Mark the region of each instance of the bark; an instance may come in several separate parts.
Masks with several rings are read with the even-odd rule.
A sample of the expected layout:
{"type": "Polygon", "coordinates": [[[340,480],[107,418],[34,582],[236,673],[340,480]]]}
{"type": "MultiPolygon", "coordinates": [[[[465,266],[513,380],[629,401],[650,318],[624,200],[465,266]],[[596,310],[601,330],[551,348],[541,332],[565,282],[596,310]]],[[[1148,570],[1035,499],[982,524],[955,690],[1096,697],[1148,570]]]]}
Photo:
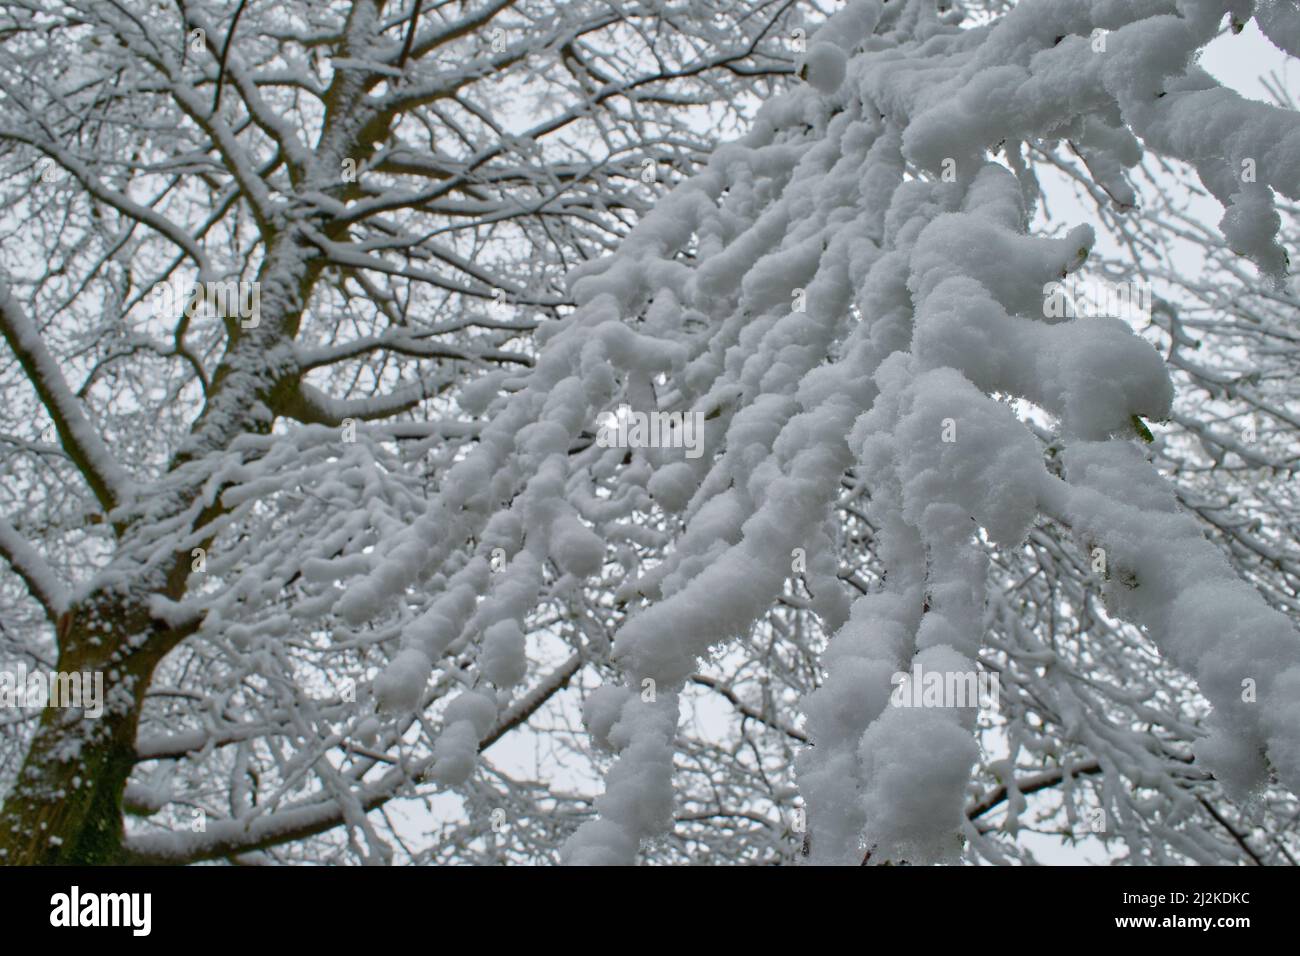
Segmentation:
{"type": "Polygon", "coordinates": [[[19,777],[0,815],[0,862],[9,865],[62,864],[102,864],[119,862],[124,834],[121,803],[126,781],[134,765],[136,731],[146,689],[157,661],[182,636],[178,632],[160,631],[144,606],[116,594],[100,592],[68,612],[60,623],[61,647],[56,667],[61,672],[103,673],[103,714],[94,719],[81,710],[46,706],[19,777]]]}

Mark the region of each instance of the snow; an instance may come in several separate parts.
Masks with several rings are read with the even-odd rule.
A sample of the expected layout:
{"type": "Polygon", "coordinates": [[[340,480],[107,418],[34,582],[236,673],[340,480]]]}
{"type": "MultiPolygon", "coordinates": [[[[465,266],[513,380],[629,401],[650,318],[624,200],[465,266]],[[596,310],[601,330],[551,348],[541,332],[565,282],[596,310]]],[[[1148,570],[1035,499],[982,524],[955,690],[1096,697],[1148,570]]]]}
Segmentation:
{"type": "Polygon", "coordinates": [[[479,737],[486,736],[495,721],[497,710],[495,701],[489,694],[468,691],[458,696],[451,701],[444,712],[444,723],[451,724],[463,721],[469,723],[479,737]]]}
{"type": "Polygon", "coordinates": [[[696,470],[690,463],[682,461],[669,464],[655,471],[647,484],[647,490],[651,496],[666,512],[677,513],[685,509],[695,491],[698,481],[696,470]]]}
{"type": "Polygon", "coordinates": [[[432,664],[429,658],[416,649],[408,647],[400,650],[374,683],[374,689],[381,710],[388,712],[410,712],[419,706],[432,664]]]}
{"type": "Polygon", "coordinates": [[[567,573],[582,577],[592,576],[598,573],[603,562],[604,546],[602,539],[578,520],[575,514],[565,511],[559,515],[550,527],[550,553],[560,567],[567,573]]]}
{"type": "Polygon", "coordinates": [[[902,485],[903,518],[922,529],[932,520],[932,510],[952,503],[960,507],[968,524],[971,519],[985,529],[993,541],[1012,547],[1022,540],[1035,516],[1036,490],[1044,471],[1037,445],[1007,405],[991,400],[953,368],[938,368],[915,378],[901,401],[895,435],[898,476],[902,485]],[[942,440],[946,422],[952,428],[954,441],[942,440]]]}
{"type": "Polygon", "coordinates": [[[957,723],[952,712],[941,709],[888,709],[862,736],[859,753],[861,779],[866,781],[859,798],[867,811],[866,844],[885,857],[920,864],[953,860],[961,847],[956,836],[963,818],[966,783],[980,752],[968,729],[957,723]]]}
{"type": "MultiPolygon", "coordinates": [[[[801,705],[810,742],[795,761],[814,863],[951,862],[960,852],[978,747],[972,708],[893,707],[893,676],[913,669],[976,673],[993,615],[989,550],[1014,551],[1046,519],[1074,534],[1080,555],[1102,547],[1110,569],[1097,583],[1107,612],[1139,626],[1166,659],[1192,677],[1213,709],[1210,735],[1195,742],[1196,762],[1244,798],[1274,775],[1300,793],[1300,644],[1293,624],[1239,578],[1149,462],[1135,435],[1172,414],[1173,388],[1162,355],[1122,319],[1055,317],[1044,308],[1052,283],[1089,271],[1098,237],[1086,222],[1049,237],[1027,232],[1036,190],[1023,171],[1022,144],[1065,142],[1119,208],[1137,202],[1129,172],[1147,155],[1187,161],[1222,208],[1222,236],[1268,280],[1287,275],[1277,198],[1300,199],[1300,122],[1293,113],[1246,101],[1195,66],[1196,52],[1218,32],[1229,4],[1212,0],[1024,0],[992,25],[965,29],[933,4],[850,0],[811,37],[787,92],[765,102],[751,131],[665,195],[611,255],[582,263],[568,276],[575,309],[538,329],[536,363],[507,371],[476,370],[446,409],[474,440],[446,448],[431,431],[425,448],[439,469],[402,508],[392,506],[378,442],[341,443],[321,422],[383,415],[426,395],[423,382],[357,403],[302,384],[305,448],[248,444],[223,457],[232,406],[275,417],[258,398],[259,376],[330,359],[349,344],[263,350],[232,372],[208,425],[188,440],[186,455],[214,452],[196,481],[195,509],[215,503],[245,515],[281,490],[271,467],[292,467],[303,488],[347,512],[297,553],[264,560],[212,603],[201,637],[220,653],[241,652],[267,673],[316,617],[332,611],[332,647],[362,648],[383,666],[361,698],[380,714],[328,720],[367,747],[452,687],[430,754],[375,774],[359,763],[347,801],[214,825],[212,839],[253,838],[337,812],[363,832],[366,800],[402,792],[421,776],[447,788],[471,784],[485,740],[541,697],[527,687],[529,638],[571,642],[572,673],[594,662],[609,680],[586,695],[582,718],[593,744],[613,754],[602,795],[562,852],[569,864],[628,863],[673,825],[675,752],[683,689],[711,655],[767,637],[777,602],[808,609],[828,641],[801,705]],[[603,414],[625,402],[636,411],[704,416],[700,458],[661,448],[606,448],[590,439],[603,414]],[[838,507],[860,508],[880,570],[860,593],[841,578],[838,507]],[[240,607],[268,601],[291,583],[304,591],[293,608],[250,624],[235,619],[240,607]]],[[[99,437],[20,304],[0,287],[2,329],[106,511],[121,503],[130,480],[99,437]]],[[[69,602],[60,581],[14,526],[0,518],[0,551],[55,613],[69,602]]],[[[308,252],[276,247],[266,311],[292,315],[308,252]]],[[[1296,6],[1265,0],[1255,8],[1261,30],[1294,51],[1296,6]]],[[[1071,742],[1089,746],[1100,732],[1083,702],[1063,700],[1059,713],[1071,742]]],[[[304,231],[337,265],[382,272],[383,259],[304,231]]],[[[181,627],[201,604],[153,598],[154,619],[181,627]]],[[[196,536],[186,513],[150,542],[163,554],[196,536]]],[[[331,140],[314,156],[286,147],[312,180],[339,158],[331,140]]],[[[215,731],[177,733],[169,745],[214,745],[215,731]]],[[[1015,754],[992,765],[1015,791],[1015,754]]],[[[375,66],[365,45],[335,67],[375,66]]],[[[171,854],[180,841],[155,835],[140,844],[171,854]]],[[[263,215],[272,197],[259,191],[248,200],[263,215]]],[[[242,559],[215,551],[212,567],[242,559]]]]}
{"type": "Polygon", "coordinates": [[[525,654],[525,635],[517,622],[513,620],[503,620],[494,624],[484,632],[479,668],[484,677],[499,687],[510,687],[519,683],[527,672],[527,660],[525,654]]]}
{"type": "Polygon", "coordinates": [[[620,751],[620,756],[606,777],[606,790],[595,802],[600,818],[583,825],[565,845],[563,855],[568,865],[619,865],[633,861],[639,840],[663,832],[672,820],[673,796],[671,781],[673,748],[678,712],[676,695],[660,694],[655,702],[647,703],[638,696],[628,698],[608,733],[609,743],[620,751]]]}
{"type": "Polygon", "coordinates": [[[22,577],[45,605],[56,615],[66,608],[68,600],[67,590],[41,555],[8,521],[0,516],[0,554],[22,577]]]}
{"type": "Polygon", "coordinates": [[[1262,32],[1280,49],[1292,56],[1300,57],[1300,7],[1290,0],[1259,0],[1255,13],[1255,19],[1262,32]]]}
{"type": "Polygon", "coordinates": [[[26,311],[13,294],[8,284],[0,279],[0,331],[35,387],[44,405],[51,413],[61,442],[90,484],[102,507],[107,511],[128,502],[131,479],[107,448],[98,430],[86,416],[81,403],[71,391],[58,365],[47,349],[26,311]]]}
{"type": "MultiPolygon", "coordinates": [[[[1234,575],[1172,498],[1134,443],[1134,422],[1168,417],[1173,391],[1160,355],[1121,319],[1055,317],[1043,305],[1050,284],[1086,267],[1096,238],[1086,222],[1057,238],[1027,235],[1026,188],[1007,167],[982,157],[1003,142],[1068,136],[1101,186],[1123,207],[1135,199],[1125,174],[1148,149],[1191,162],[1227,208],[1223,232],[1267,276],[1281,269],[1270,189],[1294,196],[1294,119],[1217,88],[1188,61],[1218,28],[1216,4],[1148,5],[1030,0],[987,29],[958,31],[937,20],[916,24],[916,41],[817,34],[800,65],[811,85],[765,105],[750,137],[724,149],[639,224],[626,251],[584,271],[579,283],[594,308],[596,283],[629,316],[663,269],[652,261],[695,229],[699,248],[689,277],[669,284],[680,305],[713,316],[719,345],[687,361],[681,394],[707,394],[723,436],[708,471],[656,470],[645,487],[685,524],[665,562],[619,593],[659,596],[628,619],[613,645],[628,684],[589,697],[586,719],[594,738],[619,751],[600,814],[569,842],[572,862],[628,862],[650,819],[623,803],[628,775],[663,788],[660,724],[627,721],[641,677],[676,689],[709,649],[744,636],[788,580],[791,548],[810,548],[844,468],[857,465],[890,574],[883,591],[827,605],[827,621],[842,622],[825,653],[826,681],[804,702],[813,746],[797,761],[815,861],[857,863],[869,849],[878,860],[945,861],[957,852],[971,770],[979,758],[969,711],[887,707],[891,674],[916,662],[972,673],[982,643],[987,560],[974,535],[1014,548],[1043,513],[1063,522],[1141,582],[1132,590],[1112,573],[1105,596],[1115,611],[1146,626],[1170,659],[1197,677],[1223,730],[1197,752],[1244,790],[1260,767],[1235,755],[1263,749],[1283,777],[1294,779],[1297,732],[1282,724],[1279,688],[1293,681],[1300,650],[1294,629],[1234,575]],[[1048,473],[1038,441],[1002,397],[1023,397],[1052,416],[1065,447],[1065,482],[1048,473]],[[1245,154],[1269,159],[1252,188],[1225,185],[1245,154]],[[1253,709],[1240,703],[1241,679],[1253,675],[1273,704],[1253,709]],[[804,124],[816,131],[794,156],[782,136],[804,124]],[[828,118],[817,96],[845,97],[844,111],[828,118]],[[905,161],[933,177],[902,182],[905,161]],[[851,300],[865,320],[854,327],[842,322],[851,300]],[[1219,125],[1192,120],[1192,104],[1219,125]],[[873,54],[845,58],[865,42],[873,54]]],[[[903,18],[863,4],[871,29],[901,27],[903,18]]]]}
{"type": "Polygon", "coordinates": [[[353,732],[355,739],[364,745],[368,746],[374,743],[377,739],[382,726],[380,720],[373,716],[367,716],[358,722],[353,732]]]}
{"type": "Polygon", "coordinates": [[[842,48],[829,42],[821,41],[812,43],[799,73],[814,87],[824,95],[834,94],[845,81],[847,58],[842,48]]]}
{"type": "Polygon", "coordinates": [[[631,688],[615,684],[603,684],[588,695],[584,704],[583,721],[596,745],[612,750],[611,733],[615,724],[619,721],[623,709],[633,695],[631,688]]]}
{"type": "Polygon", "coordinates": [[[1294,710],[1289,693],[1300,670],[1300,647],[1294,626],[1285,616],[1264,604],[1255,590],[1237,578],[1219,551],[1202,534],[1194,519],[1179,510],[1171,492],[1132,443],[1076,443],[1064,453],[1067,486],[1054,481],[1041,493],[1044,509],[1066,521],[1080,538],[1103,544],[1111,572],[1104,594],[1116,612],[1147,627],[1164,654],[1182,669],[1196,677],[1201,690],[1214,706],[1214,735],[1196,752],[1235,792],[1246,793],[1261,784],[1266,766],[1246,754],[1264,753],[1289,788],[1300,782],[1295,723],[1287,723],[1294,710]],[[1246,701],[1242,692],[1246,679],[1257,684],[1257,700],[1246,701]]]}

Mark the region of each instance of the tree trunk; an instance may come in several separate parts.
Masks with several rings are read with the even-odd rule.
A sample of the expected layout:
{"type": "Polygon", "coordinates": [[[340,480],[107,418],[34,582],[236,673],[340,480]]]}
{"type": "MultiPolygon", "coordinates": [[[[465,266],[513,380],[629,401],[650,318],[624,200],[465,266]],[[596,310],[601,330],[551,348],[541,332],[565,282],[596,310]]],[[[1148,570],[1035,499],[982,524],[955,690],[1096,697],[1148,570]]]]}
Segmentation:
{"type": "Polygon", "coordinates": [[[106,864],[120,861],[124,834],[121,797],[135,761],[136,731],[144,697],[154,667],[161,656],[156,628],[144,607],[100,592],[69,612],[60,628],[62,640],[56,670],[66,673],[99,673],[103,675],[103,713],[97,718],[86,716],[82,710],[47,705],[13,790],[0,811],[0,865],[68,864],[106,864]]]}
{"type": "MultiPolygon", "coordinates": [[[[91,720],[77,711],[47,706],[14,788],[0,811],[0,865],[63,864],[103,864],[123,862],[122,794],[136,758],[135,744],[142,705],[156,664],[199,623],[171,631],[150,616],[146,595],[157,594],[176,600],[184,594],[191,571],[189,554],[180,554],[170,563],[150,566],[142,577],[131,580],[129,596],[117,590],[96,591],[67,613],[59,626],[58,672],[103,672],[105,709],[101,717],[91,720]]],[[[279,408],[298,382],[299,372],[286,345],[293,340],[304,304],[324,264],[304,251],[304,242],[296,232],[287,232],[273,242],[259,277],[264,306],[259,327],[243,331],[232,321],[229,351],[214,375],[206,405],[168,469],[174,474],[208,452],[225,448],[241,433],[269,431],[271,421],[250,411],[258,407],[279,408]]],[[[182,514],[198,495],[207,476],[200,469],[191,479],[176,481],[151,503],[153,517],[182,514]]],[[[150,553],[148,539],[119,541],[119,554],[150,553]]],[[[192,526],[202,528],[223,509],[216,501],[199,512],[192,526]]]]}

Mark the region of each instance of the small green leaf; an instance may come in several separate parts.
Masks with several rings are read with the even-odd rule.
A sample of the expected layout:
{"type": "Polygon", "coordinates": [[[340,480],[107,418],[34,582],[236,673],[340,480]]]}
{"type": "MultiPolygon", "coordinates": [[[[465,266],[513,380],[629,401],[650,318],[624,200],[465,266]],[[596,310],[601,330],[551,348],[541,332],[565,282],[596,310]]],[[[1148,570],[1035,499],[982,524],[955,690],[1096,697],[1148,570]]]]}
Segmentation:
{"type": "Polygon", "coordinates": [[[1154,443],[1154,437],[1140,416],[1136,414],[1130,415],[1130,420],[1138,436],[1146,443],[1154,443]]]}

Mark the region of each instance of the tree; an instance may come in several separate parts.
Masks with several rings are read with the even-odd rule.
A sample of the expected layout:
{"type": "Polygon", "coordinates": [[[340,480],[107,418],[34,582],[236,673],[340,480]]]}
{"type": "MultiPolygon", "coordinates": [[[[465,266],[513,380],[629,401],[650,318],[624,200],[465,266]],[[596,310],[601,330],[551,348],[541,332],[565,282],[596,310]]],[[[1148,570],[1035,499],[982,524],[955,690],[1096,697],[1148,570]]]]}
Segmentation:
{"type": "MultiPolygon", "coordinates": [[[[151,861],[343,859],[427,861],[568,860],[911,862],[1029,858],[1022,832],[1041,828],[1146,862],[1293,861],[1300,772],[1300,690],[1294,492],[1264,476],[1294,473],[1296,292],[1285,250],[1300,193],[1300,125],[1292,108],[1244,101],[1196,67],[1194,54],[1221,31],[1253,21],[1282,47],[1294,36],[1294,6],[1201,0],[1127,5],[1030,0],[1014,5],[855,0],[812,33],[761,5],[720,28],[698,6],[605,20],[602,7],[532,13],[540,77],[601,108],[586,127],[618,158],[662,141],[686,176],[649,209],[635,160],[623,167],[632,190],[612,190],[609,172],[531,152],[454,95],[421,36],[492,45],[486,12],[468,29],[359,3],[321,25],[240,6],[219,29],[191,10],[184,23],[211,36],[249,35],[177,63],[151,23],[114,22],[128,46],[65,89],[12,92],[33,70],[6,69],[6,102],[30,104],[0,136],[16,169],[39,149],[71,174],[68,197],[29,219],[52,237],[24,296],[4,298],[4,335],[59,441],[13,443],[14,499],[0,549],[58,630],[58,669],[104,668],[117,691],[99,723],[47,707],[0,821],[7,858],[151,861]],[[185,265],[207,281],[254,274],[262,297],[255,323],[177,320],[147,338],[124,323],[158,279],[185,265]],[[797,79],[693,172],[703,141],[680,108],[736,96],[790,50],[797,79]],[[1079,291],[1159,280],[1147,323],[1078,312],[1079,291]],[[1097,203],[1094,221],[1059,228],[1038,209],[1039,178],[1061,173],[1097,203]],[[544,771],[518,780],[483,752],[517,734],[548,748],[544,771]],[[439,834],[414,833],[387,814],[404,799],[459,800],[439,834]],[[605,67],[582,29],[620,38],[678,30],[669,62],[655,39],[605,67]],[[936,673],[942,695],[996,675],[994,708],[925,699],[936,673]],[[1192,174],[1225,209],[1219,236],[1183,205],[1192,174]],[[119,324],[100,354],[73,336],[92,303],[119,324]],[[443,327],[403,301],[413,282],[443,288],[438,311],[443,327]],[[318,45],[335,54],[333,79],[314,86],[299,64],[318,45]],[[599,96],[649,69],[653,94],[599,96]],[[397,102],[436,138],[422,143],[383,105],[397,102]],[[506,320],[474,316],[499,288],[514,307],[506,320]],[[438,152],[444,126],[467,142],[459,160],[438,152]],[[76,392],[57,371],[96,356],[76,392]],[[512,147],[474,166],[483,137],[512,147]],[[359,151],[356,184],[333,172],[359,151]],[[149,484],[120,462],[156,462],[149,484]]],[[[495,50],[452,73],[516,96],[528,61],[495,50]]],[[[28,28],[3,40],[14,63],[52,56],[28,28]]]]}
{"type": "Polygon", "coordinates": [[[0,820],[0,854],[8,862],[123,859],[122,794],[142,761],[194,761],[194,782],[223,788],[230,821],[277,804],[305,779],[327,788],[356,823],[355,791],[366,771],[328,766],[341,741],[328,725],[350,710],[351,686],[386,652],[374,629],[335,624],[314,568],[331,559],[352,560],[420,513],[444,468],[478,438],[473,409],[535,361],[534,330],[558,320],[569,304],[561,279],[570,265],[610,250],[659,189],[707,153],[700,118],[727,123],[731,99],[789,68],[776,27],[783,4],[669,6],[487,2],[486,3],[10,3],[0,22],[0,129],[8,210],[0,322],[12,359],[5,373],[5,484],[0,552],[58,634],[55,643],[27,617],[5,622],[7,649],[35,665],[106,674],[107,713],[92,721],[50,706],[7,754],[26,753],[0,820]],[[288,739],[302,751],[282,764],[276,751],[288,739]]]}

